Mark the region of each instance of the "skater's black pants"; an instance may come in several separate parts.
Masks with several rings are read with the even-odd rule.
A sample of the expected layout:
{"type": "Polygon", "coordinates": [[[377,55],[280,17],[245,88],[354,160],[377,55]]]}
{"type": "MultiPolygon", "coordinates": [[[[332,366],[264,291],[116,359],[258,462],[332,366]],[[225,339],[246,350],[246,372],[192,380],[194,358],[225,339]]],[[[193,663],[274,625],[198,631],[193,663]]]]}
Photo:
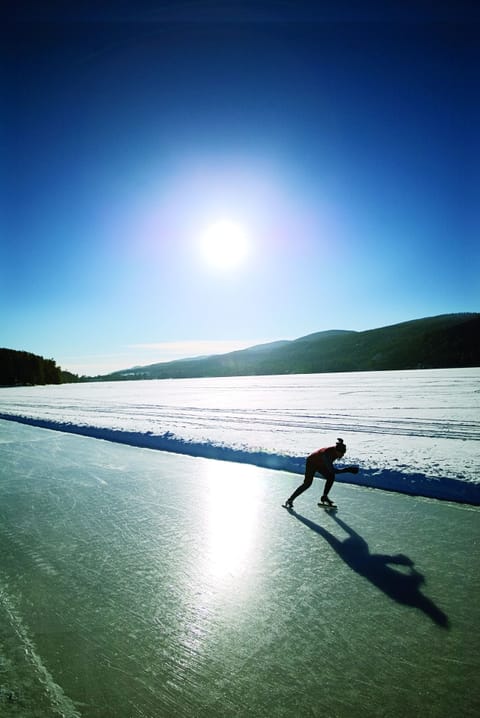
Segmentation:
{"type": "Polygon", "coordinates": [[[308,457],[306,461],[305,475],[303,483],[298,487],[290,497],[289,501],[293,502],[294,500],[311,486],[316,472],[322,475],[326,480],[323,496],[327,496],[334,482],[335,474],[327,471],[323,465],[319,465],[317,461],[308,457]]]}

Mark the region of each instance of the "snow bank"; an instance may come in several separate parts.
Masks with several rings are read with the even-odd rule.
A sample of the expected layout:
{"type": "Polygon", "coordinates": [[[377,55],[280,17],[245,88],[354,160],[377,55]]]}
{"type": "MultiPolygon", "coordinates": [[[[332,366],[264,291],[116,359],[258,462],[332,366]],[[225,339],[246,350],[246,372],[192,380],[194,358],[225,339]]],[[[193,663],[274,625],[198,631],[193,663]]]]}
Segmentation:
{"type": "MultiPolygon", "coordinates": [[[[4,413],[0,413],[0,419],[17,422],[46,429],[70,433],[138,447],[186,455],[254,465],[259,467],[285,471],[303,475],[305,457],[293,456],[235,447],[211,442],[188,440],[177,436],[169,431],[159,434],[130,430],[122,430],[77,423],[28,417],[4,413]]],[[[359,474],[338,475],[336,481],[424,497],[480,505],[480,484],[465,481],[458,479],[438,476],[432,477],[420,472],[407,474],[396,469],[371,469],[360,467],[359,474]]]]}

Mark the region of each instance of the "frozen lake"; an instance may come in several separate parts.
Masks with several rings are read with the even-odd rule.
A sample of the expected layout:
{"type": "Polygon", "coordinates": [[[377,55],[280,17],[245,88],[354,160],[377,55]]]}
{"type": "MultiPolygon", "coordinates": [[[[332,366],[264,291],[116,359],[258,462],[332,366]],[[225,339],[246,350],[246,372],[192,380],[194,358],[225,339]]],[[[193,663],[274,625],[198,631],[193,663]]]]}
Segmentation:
{"type": "Polygon", "coordinates": [[[0,610],[2,637],[0,644],[0,714],[39,718],[56,716],[92,718],[200,718],[297,716],[476,717],[480,710],[478,633],[480,629],[480,578],[478,569],[479,507],[341,484],[333,487],[340,511],[332,515],[316,507],[321,481],[297,501],[297,513],[289,513],[279,505],[299,481],[296,475],[256,467],[147,450],[0,420],[0,610]]]}
{"type": "Polygon", "coordinates": [[[334,443],[338,435],[343,437],[348,447],[345,462],[360,464],[361,470],[357,477],[342,475],[340,480],[422,495],[438,497],[480,504],[480,369],[461,369],[326,374],[80,384],[0,389],[0,418],[15,418],[48,428],[54,428],[136,445],[191,455],[225,459],[303,474],[305,456],[317,448],[334,443]]]}

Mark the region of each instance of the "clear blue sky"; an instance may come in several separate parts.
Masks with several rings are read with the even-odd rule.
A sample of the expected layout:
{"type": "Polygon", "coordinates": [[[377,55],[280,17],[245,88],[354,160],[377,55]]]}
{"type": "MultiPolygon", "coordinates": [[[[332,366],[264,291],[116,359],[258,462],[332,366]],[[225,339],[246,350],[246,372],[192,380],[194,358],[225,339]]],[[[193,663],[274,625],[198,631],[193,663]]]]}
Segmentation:
{"type": "Polygon", "coordinates": [[[479,310],[480,289],[479,228],[480,145],[479,14],[474,3],[332,3],[331,7],[299,2],[214,3],[131,2],[29,3],[17,1],[2,26],[2,144],[0,280],[0,345],[53,357],[64,369],[90,374],[279,339],[292,338],[327,329],[367,329],[437,314],[479,310]],[[202,236],[219,221],[234,223],[249,239],[248,257],[231,268],[213,266],[200,250],[202,236]]]}

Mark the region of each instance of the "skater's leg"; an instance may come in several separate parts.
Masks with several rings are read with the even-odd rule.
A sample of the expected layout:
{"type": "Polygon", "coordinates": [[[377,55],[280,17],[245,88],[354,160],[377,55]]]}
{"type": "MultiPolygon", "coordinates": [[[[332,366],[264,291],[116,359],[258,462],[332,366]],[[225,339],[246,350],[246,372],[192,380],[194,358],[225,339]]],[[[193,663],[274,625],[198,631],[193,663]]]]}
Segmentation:
{"type": "Polygon", "coordinates": [[[329,497],[328,496],[329,492],[332,487],[335,478],[335,474],[329,474],[325,476],[326,480],[326,482],[323,495],[321,499],[322,501],[329,497]]]}
{"type": "Polygon", "coordinates": [[[294,492],[286,502],[287,505],[292,505],[294,500],[311,486],[314,478],[315,470],[310,464],[307,458],[304,481],[294,492]]]}

